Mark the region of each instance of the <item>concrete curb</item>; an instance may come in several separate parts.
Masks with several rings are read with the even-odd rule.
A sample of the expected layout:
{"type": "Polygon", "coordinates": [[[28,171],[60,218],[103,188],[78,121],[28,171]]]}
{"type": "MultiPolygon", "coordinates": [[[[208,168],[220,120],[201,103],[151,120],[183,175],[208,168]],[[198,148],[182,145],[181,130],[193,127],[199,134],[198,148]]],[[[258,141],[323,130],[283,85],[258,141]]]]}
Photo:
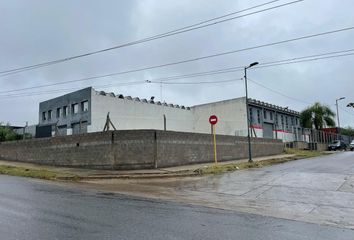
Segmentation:
{"type": "Polygon", "coordinates": [[[68,181],[73,180],[78,181],[93,180],[97,180],[118,179],[147,179],[166,178],[187,177],[199,176],[201,175],[193,171],[190,172],[185,172],[181,173],[177,172],[171,173],[155,173],[151,174],[147,173],[137,174],[107,175],[97,176],[87,176],[67,177],[59,177],[55,179],[62,180],[66,180],[68,181]]]}
{"type": "MultiPolygon", "coordinates": [[[[0,161],[1,164],[5,165],[23,167],[36,169],[38,168],[56,172],[69,174],[69,176],[60,176],[60,174],[54,180],[69,181],[81,181],[119,179],[148,179],[171,178],[194,177],[208,175],[210,174],[204,174],[197,170],[199,170],[205,167],[212,165],[214,163],[205,163],[194,165],[184,166],[180,166],[168,168],[154,169],[149,169],[142,171],[130,171],[124,171],[120,172],[108,171],[101,170],[97,172],[94,170],[77,169],[71,168],[61,168],[49,167],[47,168],[43,165],[37,166],[39,165],[17,162],[12,162],[0,161]]],[[[296,157],[296,154],[284,154],[274,156],[262,157],[257,159],[256,162],[261,161],[278,159],[286,157],[291,157],[298,158],[293,160],[303,159],[307,157],[296,157]]],[[[241,160],[235,160],[231,161],[219,162],[220,166],[234,163],[238,163],[247,162],[247,160],[243,159],[241,160]]]]}

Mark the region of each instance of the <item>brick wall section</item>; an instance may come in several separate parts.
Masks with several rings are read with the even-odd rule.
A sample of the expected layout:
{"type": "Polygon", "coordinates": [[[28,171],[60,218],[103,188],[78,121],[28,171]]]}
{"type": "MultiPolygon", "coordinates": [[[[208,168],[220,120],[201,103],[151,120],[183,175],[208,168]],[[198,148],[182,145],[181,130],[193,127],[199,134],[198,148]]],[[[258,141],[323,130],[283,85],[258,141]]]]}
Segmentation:
{"type": "Polygon", "coordinates": [[[0,156],[2,159],[36,163],[49,165],[64,166],[90,167],[97,168],[111,168],[113,162],[113,158],[111,152],[111,137],[112,133],[108,132],[100,133],[88,134],[36,139],[11,142],[0,143],[0,156]]]}
{"type": "Polygon", "coordinates": [[[117,169],[134,169],[153,168],[155,165],[155,130],[125,130],[123,131],[115,131],[110,133],[113,135],[112,154],[114,160],[112,168],[117,169]]]}
{"type": "MultiPolygon", "coordinates": [[[[101,169],[135,169],[174,166],[194,163],[213,162],[213,147],[212,136],[208,134],[203,134],[165,131],[147,130],[126,130],[124,131],[115,131],[56,137],[52,138],[35,139],[0,143],[0,159],[36,163],[49,165],[92,168],[101,169]]],[[[217,139],[217,148],[219,161],[244,158],[248,157],[247,138],[243,137],[223,136],[218,134],[217,139]]],[[[264,156],[282,153],[283,149],[283,145],[280,140],[264,139],[253,139],[253,156],[264,156]]]]}
{"type": "MultiPolygon", "coordinates": [[[[163,167],[183,165],[197,163],[210,162],[214,161],[213,139],[212,135],[207,134],[176,132],[169,132],[157,131],[157,163],[158,167],[163,167]]],[[[238,137],[222,135],[216,135],[217,147],[217,151],[218,161],[236,160],[239,159],[248,158],[248,146],[247,137],[238,137]]],[[[252,139],[252,149],[253,157],[273,155],[282,153],[284,148],[283,144],[280,140],[268,139],[252,139]]]]}

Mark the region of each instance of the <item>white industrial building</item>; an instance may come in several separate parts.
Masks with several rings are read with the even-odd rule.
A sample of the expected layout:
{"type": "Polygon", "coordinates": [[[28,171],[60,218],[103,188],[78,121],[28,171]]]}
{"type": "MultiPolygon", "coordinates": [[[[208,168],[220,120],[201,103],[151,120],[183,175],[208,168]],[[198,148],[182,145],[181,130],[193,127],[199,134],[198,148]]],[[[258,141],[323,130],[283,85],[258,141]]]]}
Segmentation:
{"type": "MultiPolygon", "coordinates": [[[[177,131],[203,133],[211,133],[211,127],[208,121],[210,115],[218,115],[218,123],[216,126],[216,133],[226,135],[241,135],[245,136],[247,131],[246,102],[244,97],[188,107],[171,104],[156,102],[152,99],[141,99],[123,95],[94,90],[90,87],[52,99],[40,103],[39,108],[39,136],[53,135],[54,134],[66,135],[89,132],[103,131],[107,118],[108,112],[111,121],[117,130],[142,129],[151,129],[177,131]]],[[[289,128],[299,127],[299,113],[294,111],[258,101],[250,99],[249,103],[250,119],[252,129],[252,133],[258,137],[277,138],[284,138],[284,134],[289,128]]]]}

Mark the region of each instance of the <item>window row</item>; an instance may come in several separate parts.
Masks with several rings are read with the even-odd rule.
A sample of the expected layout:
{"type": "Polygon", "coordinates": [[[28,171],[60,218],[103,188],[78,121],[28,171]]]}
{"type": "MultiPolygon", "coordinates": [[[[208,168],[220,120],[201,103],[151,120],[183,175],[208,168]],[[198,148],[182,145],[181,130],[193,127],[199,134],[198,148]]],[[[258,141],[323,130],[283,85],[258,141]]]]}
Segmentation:
{"type": "MultiPolygon", "coordinates": [[[[83,112],[87,112],[88,110],[88,101],[84,101],[80,103],[82,104],[77,103],[71,104],[71,107],[70,111],[72,115],[79,113],[79,104],[80,106],[80,111],[83,112]]],[[[58,119],[62,117],[65,117],[69,115],[69,106],[62,106],[64,107],[57,108],[56,111],[56,118],[58,119]]],[[[53,119],[53,111],[51,110],[46,111],[42,112],[42,121],[46,121],[47,120],[49,121],[53,119]]]]}
{"type": "Polygon", "coordinates": [[[262,122],[262,120],[267,120],[268,118],[272,121],[275,120],[275,124],[288,127],[289,125],[291,126],[298,125],[299,123],[299,121],[297,117],[283,115],[281,114],[275,114],[277,113],[271,111],[263,110],[263,117],[262,115],[262,111],[259,109],[257,109],[253,110],[253,108],[249,108],[249,115],[251,123],[256,123],[261,124],[262,122]],[[254,116],[254,115],[254,110],[256,114],[256,116],[254,116]],[[279,116],[280,118],[280,123],[282,124],[279,124],[279,116]]]}

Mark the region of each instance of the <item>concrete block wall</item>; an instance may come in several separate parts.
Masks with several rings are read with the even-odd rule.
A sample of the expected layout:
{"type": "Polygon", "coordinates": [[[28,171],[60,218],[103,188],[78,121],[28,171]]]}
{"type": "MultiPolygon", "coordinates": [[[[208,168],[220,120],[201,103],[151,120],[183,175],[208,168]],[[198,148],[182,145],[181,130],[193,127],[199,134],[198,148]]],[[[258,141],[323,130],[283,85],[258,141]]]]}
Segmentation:
{"type": "Polygon", "coordinates": [[[303,150],[306,149],[310,149],[310,147],[308,143],[303,141],[296,141],[292,142],[289,142],[285,144],[287,146],[285,147],[299,149],[303,150]]]}
{"type": "MultiPolygon", "coordinates": [[[[62,136],[50,138],[36,139],[0,143],[0,159],[60,166],[93,168],[98,169],[138,169],[174,166],[213,161],[213,146],[212,135],[205,134],[151,130],[126,130],[122,131],[98,132],[78,135],[62,136]]],[[[248,156],[247,139],[244,137],[238,137],[217,135],[217,148],[219,161],[222,161],[245,158],[248,156]]],[[[253,157],[277,154],[283,153],[283,145],[280,140],[266,139],[253,139],[253,157]]]]}
{"type": "Polygon", "coordinates": [[[112,147],[112,156],[114,160],[112,167],[114,169],[135,169],[154,168],[156,160],[156,142],[155,135],[156,135],[154,130],[125,130],[121,131],[112,131],[111,133],[113,138],[112,147]]]}
{"type": "MultiPolygon", "coordinates": [[[[157,167],[165,167],[183,165],[199,163],[212,162],[214,161],[213,138],[212,134],[184,133],[186,132],[171,132],[157,131],[157,167]]],[[[248,158],[248,143],[246,137],[239,137],[223,135],[216,135],[217,149],[217,153],[218,161],[224,161],[248,158]]],[[[284,149],[283,144],[281,140],[269,139],[261,139],[252,139],[252,149],[253,157],[266,156],[278,154],[282,153],[284,149]]]]}
{"type": "Polygon", "coordinates": [[[315,144],[317,145],[315,150],[320,151],[324,151],[328,150],[328,144],[324,143],[319,143],[315,144]]]}
{"type": "Polygon", "coordinates": [[[311,142],[310,143],[302,141],[296,141],[292,142],[286,143],[286,147],[292,148],[299,149],[311,150],[324,151],[328,150],[328,144],[325,143],[311,142]]]}
{"type": "Polygon", "coordinates": [[[111,133],[108,132],[102,133],[54,137],[52,138],[32,139],[13,142],[5,142],[0,144],[0,158],[7,160],[12,160],[17,161],[59,166],[87,167],[98,168],[111,168],[114,161],[111,151],[111,133]]]}

